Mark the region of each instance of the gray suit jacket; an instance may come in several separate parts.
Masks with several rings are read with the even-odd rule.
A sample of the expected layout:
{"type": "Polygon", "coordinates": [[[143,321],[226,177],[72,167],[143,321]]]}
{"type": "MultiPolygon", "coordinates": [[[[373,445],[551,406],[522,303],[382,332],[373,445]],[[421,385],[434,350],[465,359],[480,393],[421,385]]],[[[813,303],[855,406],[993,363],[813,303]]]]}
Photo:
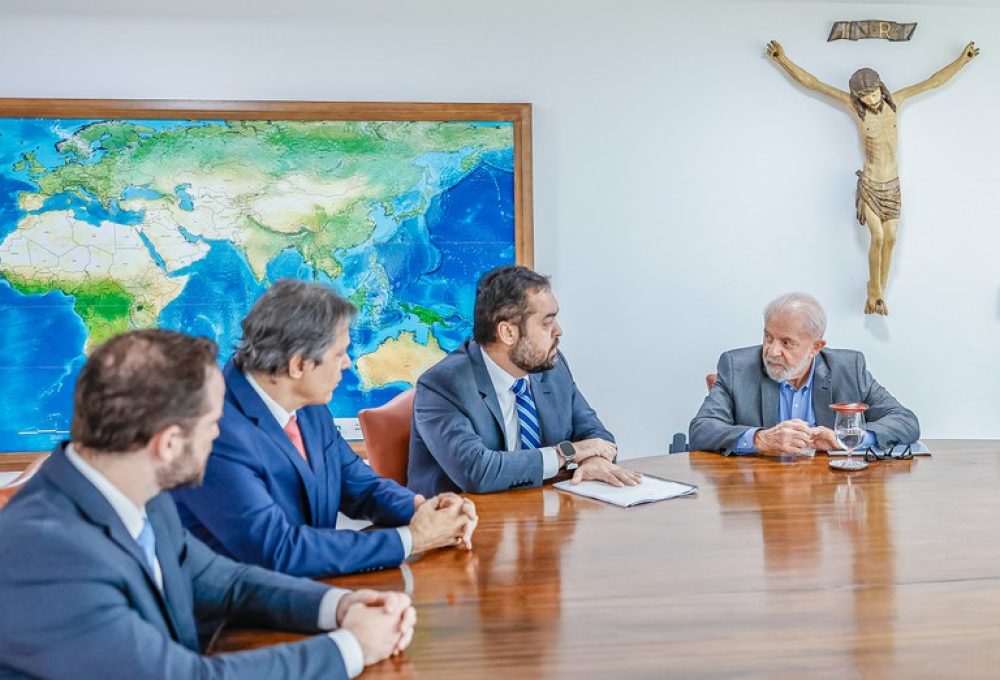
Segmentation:
{"type": "MultiPolygon", "coordinates": [[[[408,486],[415,492],[429,496],[446,491],[482,493],[541,486],[543,479],[543,460],[539,449],[507,451],[502,415],[495,391],[478,344],[470,339],[421,376],[416,386],[408,465],[408,486]]],[[[542,446],[552,446],[560,442],[597,438],[614,441],[576,386],[562,353],[553,369],[530,375],[530,384],[538,413],[542,446]]]]}
{"type": "Polygon", "coordinates": [[[337,645],[323,634],[296,643],[209,657],[200,654],[195,619],[229,617],[245,623],[315,633],[321,599],[329,588],[318,583],[239,564],[217,555],[183,529],[170,494],[161,494],[147,503],[147,514],[154,531],[164,590],[158,588],[142,553],[105,497],[71,464],[60,446],[0,515],[0,678],[347,678],[337,645]]]}
{"type": "MultiPolygon", "coordinates": [[[[732,453],[741,434],[751,427],[769,428],[777,424],[779,412],[779,384],[765,374],[761,345],[726,352],[719,358],[716,382],[689,427],[690,450],[716,451],[728,455],[732,453]]],[[[875,433],[879,446],[915,442],[920,436],[918,420],[914,413],[903,406],[868,373],[863,354],[852,350],[823,349],[816,357],[812,400],[818,425],[833,428],[835,414],[829,407],[832,403],[851,402],[865,402],[871,408],[865,413],[867,429],[875,433]]]]}

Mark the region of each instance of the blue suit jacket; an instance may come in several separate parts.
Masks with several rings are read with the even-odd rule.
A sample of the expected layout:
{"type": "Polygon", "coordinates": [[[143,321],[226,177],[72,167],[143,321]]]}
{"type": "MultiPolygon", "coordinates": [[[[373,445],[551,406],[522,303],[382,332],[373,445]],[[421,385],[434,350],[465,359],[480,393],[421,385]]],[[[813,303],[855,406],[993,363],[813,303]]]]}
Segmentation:
{"type": "MultiPolygon", "coordinates": [[[[479,346],[474,340],[470,339],[421,376],[416,386],[408,466],[408,487],[427,496],[446,491],[485,493],[541,485],[543,480],[542,454],[539,449],[507,451],[502,415],[497,397],[479,346]]],[[[604,427],[577,387],[561,352],[553,369],[530,375],[530,383],[539,417],[542,447],[569,441],[598,438],[613,442],[614,438],[604,427]]]]}
{"type": "Polygon", "coordinates": [[[173,491],[183,523],[197,536],[221,554],[289,574],[311,576],[342,574],[398,566],[404,559],[402,541],[395,529],[378,529],[364,532],[335,529],[338,511],[354,518],[364,518],[383,526],[407,525],[414,512],[413,493],[391,480],[381,478],[351,450],[336,429],[326,405],[307,406],[296,412],[310,464],[305,463],[277,422],[240,370],[231,362],[225,367],[226,397],[219,433],[208,461],[203,485],[173,491]]]}
{"type": "Polygon", "coordinates": [[[164,493],[147,502],[147,514],[156,536],[156,552],[162,569],[163,591],[159,591],[140,549],[102,494],[71,464],[60,446],[0,515],[0,677],[85,678],[312,678],[347,677],[337,645],[324,634],[288,645],[210,657],[200,655],[195,618],[232,617],[243,622],[315,633],[320,602],[328,588],[320,584],[238,564],[217,555],[183,529],[170,496],[164,493]]]}

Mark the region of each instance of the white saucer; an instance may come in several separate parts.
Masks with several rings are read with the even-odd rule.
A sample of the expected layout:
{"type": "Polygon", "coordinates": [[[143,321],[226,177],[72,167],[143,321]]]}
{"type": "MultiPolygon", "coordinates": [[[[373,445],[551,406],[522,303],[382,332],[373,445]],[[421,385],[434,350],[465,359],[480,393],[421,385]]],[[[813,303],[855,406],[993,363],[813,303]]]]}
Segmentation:
{"type": "Polygon", "coordinates": [[[858,471],[866,468],[870,465],[865,460],[858,458],[853,458],[849,460],[845,459],[832,460],[827,464],[832,468],[847,471],[858,471]]]}

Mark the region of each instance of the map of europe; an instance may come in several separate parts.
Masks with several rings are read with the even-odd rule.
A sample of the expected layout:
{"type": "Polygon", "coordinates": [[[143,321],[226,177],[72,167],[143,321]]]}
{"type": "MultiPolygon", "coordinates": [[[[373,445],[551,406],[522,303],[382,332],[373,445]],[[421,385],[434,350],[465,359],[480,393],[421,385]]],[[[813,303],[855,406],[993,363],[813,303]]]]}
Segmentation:
{"type": "Polygon", "coordinates": [[[476,281],[483,272],[515,261],[513,124],[509,122],[166,120],[0,118],[0,427],[0,451],[46,450],[68,436],[74,382],[91,348],[129,328],[156,326],[209,337],[220,343],[220,364],[228,360],[240,338],[240,322],[258,296],[279,278],[294,277],[330,285],[359,309],[352,331],[352,364],[329,406],[334,418],[354,419],[359,409],[378,405],[411,386],[420,373],[470,336],[476,281]]]}

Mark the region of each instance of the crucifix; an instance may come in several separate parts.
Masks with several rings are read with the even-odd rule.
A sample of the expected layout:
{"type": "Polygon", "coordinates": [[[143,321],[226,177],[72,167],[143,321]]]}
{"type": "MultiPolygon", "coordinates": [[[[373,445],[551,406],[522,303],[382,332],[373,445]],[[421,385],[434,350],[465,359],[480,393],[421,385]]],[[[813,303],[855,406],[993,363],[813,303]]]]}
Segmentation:
{"type": "Polygon", "coordinates": [[[791,61],[786,55],[780,43],[772,40],[767,44],[766,53],[794,80],[807,89],[824,95],[842,104],[858,124],[864,155],[863,168],[855,173],[858,177],[855,201],[858,221],[869,228],[871,239],[868,258],[869,272],[865,313],[888,315],[885,292],[901,210],[901,198],[896,157],[898,139],[897,132],[897,108],[911,97],[944,84],[980,52],[972,41],[964,47],[958,58],[923,81],[891,93],[875,70],[866,67],[856,71],[849,80],[849,91],[844,91],[824,83],[791,61]]]}

